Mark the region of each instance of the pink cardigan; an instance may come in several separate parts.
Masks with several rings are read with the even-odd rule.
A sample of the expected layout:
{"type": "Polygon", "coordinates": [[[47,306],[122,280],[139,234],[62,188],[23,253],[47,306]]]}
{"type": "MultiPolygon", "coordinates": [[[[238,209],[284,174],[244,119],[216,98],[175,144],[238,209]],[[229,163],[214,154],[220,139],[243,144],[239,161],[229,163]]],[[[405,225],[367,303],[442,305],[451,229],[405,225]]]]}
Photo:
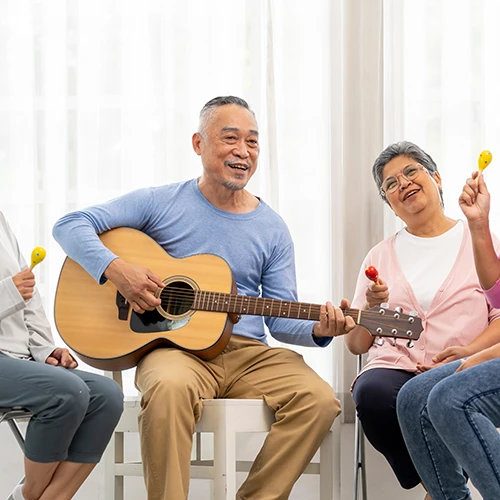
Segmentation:
{"type": "MultiPolygon", "coordinates": [[[[489,303],[494,307],[500,307],[500,278],[495,284],[494,286],[487,290],[483,290],[489,303]]],[[[500,254],[498,257],[499,257],[500,260],[500,254]]]]}
{"type": "MultiPolygon", "coordinates": [[[[464,346],[468,345],[484,331],[490,323],[500,317],[500,310],[490,306],[480,285],[475,269],[471,239],[467,224],[464,224],[464,235],[458,255],[450,273],[440,287],[434,298],[428,311],[424,313],[419,304],[410,285],[403,274],[395,250],[395,236],[388,238],[371,249],[361,266],[352,307],[357,308],[363,307],[366,301],[365,292],[369,282],[364,273],[366,267],[372,265],[378,269],[380,278],[389,286],[389,302],[391,310],[400,305],[406,314],[415,309],[422,320],[424,330],[413,348],[407,348],[405,340],[398,340],[395,347],[386,339],[381,347],[374,343],[369,349],[368,359],[363,371],[375,368],[399,369],[414,372],[417,363],[432,364],[432,358],[447,347],[459,345],[464,346]]],[[[500,254],[500,244],[497,238],[493,236],[496,252],[500,254]]],[[[492,289],[496,289],[497,296],[500,300],[500,286],[498,282],[492,289]]],[[[496,305],[500,305],[498,299],[496,305]]]]}

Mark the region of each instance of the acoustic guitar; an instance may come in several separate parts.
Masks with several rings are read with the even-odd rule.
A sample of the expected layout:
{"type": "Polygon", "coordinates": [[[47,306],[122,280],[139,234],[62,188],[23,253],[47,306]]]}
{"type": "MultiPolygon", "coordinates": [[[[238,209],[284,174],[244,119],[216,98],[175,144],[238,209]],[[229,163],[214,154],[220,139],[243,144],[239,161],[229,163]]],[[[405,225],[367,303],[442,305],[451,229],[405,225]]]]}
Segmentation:
{"type": "MultiPolygon", "coordinates": [[[[76,262],[67,257],[61,270],[55,300],[55,322],[63,341],[87,364],[103,370],[123,370],[135,366],[147,354],[158,347],[175,347],[189,352],[205,360],[213,359],[222,352],[229,340],[233,325],[241,314],[312,320],[319,320],[320,305],[249,296],[237,295],[235,283],[230,267],[222,258],[209,254],[202,254],[180,259],[173,258],[151,238],[142,232],[128,228],[117,228],[104,233],[100,237],[104,245],[126,262],[147,267],[163,280],[165,287],[158,290],[157,297],[161,298],[161,305],[154,310],[138,315],[110,281],[101,286],[76,262]]],[[[342,311],[375,336],[406,339],[410,344],[420,336],[422,325],[419,317],[377,307],[370,310],[349,309],[342,311]]]]}

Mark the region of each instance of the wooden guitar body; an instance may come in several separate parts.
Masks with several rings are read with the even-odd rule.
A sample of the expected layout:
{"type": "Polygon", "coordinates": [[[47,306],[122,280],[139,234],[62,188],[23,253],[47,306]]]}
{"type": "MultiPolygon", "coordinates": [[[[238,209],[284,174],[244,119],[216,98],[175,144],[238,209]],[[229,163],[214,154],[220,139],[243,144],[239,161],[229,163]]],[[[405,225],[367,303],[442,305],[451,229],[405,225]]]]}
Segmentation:
{"type": "MultiPolygon", "coordinates": [[[[131,308],[127,308],[127,318],[120,321],[116,287],[110,282],[100,285],[79,265],[68,257],[64,263],[60,276],[55,301],[55,319],[57,328],[63,340],[86,363],[97,368],[108,370],[122,370],[135,366],[144,355],[159,347],[175,347],[190,351],[204,359],[213,359],[224,349],[230,337],[233,323],[225,312],[189,311],[183,313],[177,309],[168,319],[153,311],[152,325],[143,326],[131,308]],[[145,329],[157,329],[152,332],[134,332],[133,325],[145,329]]],[[[155,241],[143,233],[129,228],[117,228],[102,234],[101,239],[105,246],[128,263],[146,266],[163,280],[175,287],[174,283],[180,283],[184,286],[228,294],[232,292],[234,279],[228,264],[219,256],[204,254],[177,260],[167,254],[155,241]]]]}

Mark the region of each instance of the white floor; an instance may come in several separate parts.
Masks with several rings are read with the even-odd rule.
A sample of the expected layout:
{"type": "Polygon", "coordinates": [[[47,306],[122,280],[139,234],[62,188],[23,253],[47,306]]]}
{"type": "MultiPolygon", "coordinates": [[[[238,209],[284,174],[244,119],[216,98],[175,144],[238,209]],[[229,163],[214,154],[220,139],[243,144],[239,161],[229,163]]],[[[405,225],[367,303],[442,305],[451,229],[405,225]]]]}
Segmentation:
{"type": "MultiPolygon", "coordinates": [[[[368,500],[423,500],[425,493],[420,487],[410,491],[405,491],[401,489],[385,461],[371,446],[367,443],[367,468],[368,500]]],[[[0,427],[0,440],[2,452],[0,458],[0,499],[5,499],[22,475],[22,455],[7,426],[3,423],[0,427]]],[[[353,424],[343,424],[341,431],[342,463],[341,500],[353,500],[353,424]]],[[[102,479],[104,473],[99,465],[75,497],[76,500],[113,500],[104,498],[102,479]]],[[[303,476],[297,483],[289,500],[317,500],[319,486],[317,476],[303,476]]],[[[142,478],[126,478],[126,500],[146,500],[146,493],[143,485],[142,478]]],[[[200,480],[192,480],[189,500],[207,500],[209,493],[209,486],[208,481],[200,480]]],[[[129,453],[138,456],[137,441],[128,443],[129,453]]],[[[481,496],[473,489],[473,500],[480,500],[481,496]]],[[[248,448],[248,442],[240,442],[244,445],[248,448]]],[[[245,475],[241,474],[240,481],[244,479],[245,475]]]]}

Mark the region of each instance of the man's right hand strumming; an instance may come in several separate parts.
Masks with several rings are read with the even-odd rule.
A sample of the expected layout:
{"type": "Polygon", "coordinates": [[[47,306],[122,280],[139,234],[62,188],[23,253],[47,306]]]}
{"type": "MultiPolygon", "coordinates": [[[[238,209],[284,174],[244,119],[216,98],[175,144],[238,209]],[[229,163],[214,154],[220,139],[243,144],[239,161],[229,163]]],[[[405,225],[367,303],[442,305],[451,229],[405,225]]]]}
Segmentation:
{"type": "Polygon", "coordinates": [[[154,297],[159,287],[163,289],[164,285],[160,278],[149,269],[145,267],[133,265],[126,262],[118,258],[111,262],[104,272],[104,276],[112,282],[117,288],[120,293],[125,297],[136,313],[143,313],[147,310],[152,310],[161,304],[161,299],[154,297]]]}

